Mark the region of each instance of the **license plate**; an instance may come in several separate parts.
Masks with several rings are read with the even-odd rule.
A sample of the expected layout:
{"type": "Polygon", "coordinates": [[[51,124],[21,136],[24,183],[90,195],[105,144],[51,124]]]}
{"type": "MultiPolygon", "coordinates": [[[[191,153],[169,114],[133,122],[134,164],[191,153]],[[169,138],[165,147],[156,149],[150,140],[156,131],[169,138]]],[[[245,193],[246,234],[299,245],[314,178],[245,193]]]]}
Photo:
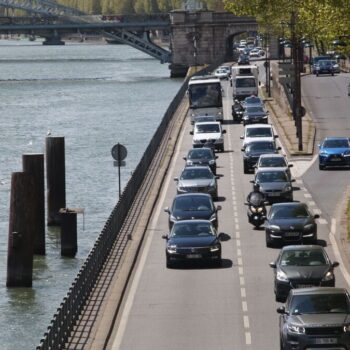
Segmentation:
{"type": "Polygon", "coordinates": [[[317,338],[316,340],[315,338],[315,343],[318,344],[336,344],[337,342],[337,338],[317,338]]]}
{"type": "Polygon", "coordinates": [[[306,284],[299,284],[298,283],[297,288],[308,288],[313,287],[316,285],[306,284]]]}
{"type": "Polygon", "coordinates": [[[341,158],[332,158],[331,161],[333,162],[337,162],[341,161],[341,158]]]}
{"type": "Polygon", "coordinates": [[[189,254],[188,253],[187,258],[192,259],[197,259],[202,257],[201,254],[189,254]]]}
{"type": "Polygon", "coordinates": [[[276,193],[272,192],[273,193],[268,193],[268,196],[272,197],[276,197],[280,195],[280,193],[276,193]]]}
{"type": "Polygon", "coordinates": [[[286,232],[285,235],[287,237],[296,237],[300,235],[300,233],[298,232],[286,232]]]}

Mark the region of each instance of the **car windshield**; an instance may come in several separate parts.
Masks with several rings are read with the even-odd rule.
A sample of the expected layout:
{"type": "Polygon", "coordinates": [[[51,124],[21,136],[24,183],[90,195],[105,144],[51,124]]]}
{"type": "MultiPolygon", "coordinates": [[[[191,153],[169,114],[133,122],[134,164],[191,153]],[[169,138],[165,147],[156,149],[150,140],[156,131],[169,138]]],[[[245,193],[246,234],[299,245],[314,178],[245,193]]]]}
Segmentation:
{"type": "Polygon", "coordinates": [[[236,86],[237,88],[241,88],[248,87],[246,88],[256,87],[256,83],[255,78],[245,78],[241,79],[236,79],[236,86]]]}
{"type": "Polygon", "coordinates": [[[270,219],[280,219],[301,218],[306,218],[310,216],[305,206],[304,205],[292,206],[284,205],[286,206],[279,206],[272,208],[271,209],[270,219]]]}
{"type": "Polygon", "coordinates": [[[323,144],[323,147],[326,148],[343,148],[350,147],[349,142],[347,139],[331,139],[329,140],[325,140],[323,144]]]}
{"type": "Polygon", "coordinates": [[[271,142],[258,142],[256,143],[251,143],[247,145],[246,150],[249,151],[267,151],[271,152],[271,151],[275,150],[274,144],[271,142]]]}
{"type": "Polygon", "coordinates": [[[264,109],[262,108],[264,107],[258,106],[250,106],[246,107],[246,110],[248,114],[253,113],[265,113],[264,109]]]}
{"type": "Polygon", "coordinates": [[[194,127],[196,127],[196,133],[218,133],[220,132],[220,128],[219,124],[198,124],[194,127]]]}
{"type": "Polygon", "coordinates": [[[211,150],[209,149],[197,149],[189,152],[188,157],[189,160],[198,159],[202,159],[209,160],[213,159],[213,155],[211,150]]]}
{"type": "Polygon", "coordinates": [[[303,249],[304,250],[290,250],[284,251],[281,257],[280,262],[281,266],[323,266],[327,264],[325,256],[322,250],[316,249],[307,250],[303,249]]]}
{"type": "Polygon", "coordinates": [[[260,183],[275,182],[286,182],[288,181],[286,173],[283,171],[266,171],[268,172],[263,171],[256,174],[256,182],[260,183]]]}
{"type": "Polygon", "coordinates": [[[272,136],[272,132],[271,128],[263,128],[255,127],[253,128],[248,128],[246,131],[246,137],[270,137],[272,136]]]}
{"type": "Polygon", "coordinates": [[[244,103],[247,104],[260,104],[258,105],[262,104],[262,102],[260,98],[252,96],[253,97],[249,97],[245,98],[244,103]]]}
{"type": "Polygon", "coordinates": [[[197,237],[204,236],[215,236],[215,232],[212,225],[209,223],[202,222],[198,223],[192,222],[194,223],[183,223],[179,222],[175,224],[174,225],[170,235],[172,237],[182,237],[199,236],[197,237]]]}
{"type": "Polygon", "coordinates": [[[290,308],[290,312],[295,315],[300,314],[314,314],[343,313],[348,314],[350,311],[348,298],[346,294],[341,294],[337,293],[331,294],[325,294],[321,294],[299,295],[294,296],[291,301],[290,308]]]}
{"type": "Polygon", "coordinates": [[[203,179],[211,179],[214,177],[213,176],[212,172],[208,169],[195,168],[189,169],[187,168],[182,172],[180,180],[184,180],[203,179]]]}
{"type": "Polygon", "coordinates": [[[286,159],[285,161],[284,157],[272,157],[270,158],[266,157],[267,158],[263,157],[264,158],[260,158],[259,165],[259,167],[285,167],[287,166],[286,159]]]}
{"type": "Polygon", "coordinates": [[[206,211],[213,210],[213,206],[212,203],[209,198],[200,196],[186,196],[184,197],[178,197],[174,202],[174,210],[193,211],[206,211]]]}

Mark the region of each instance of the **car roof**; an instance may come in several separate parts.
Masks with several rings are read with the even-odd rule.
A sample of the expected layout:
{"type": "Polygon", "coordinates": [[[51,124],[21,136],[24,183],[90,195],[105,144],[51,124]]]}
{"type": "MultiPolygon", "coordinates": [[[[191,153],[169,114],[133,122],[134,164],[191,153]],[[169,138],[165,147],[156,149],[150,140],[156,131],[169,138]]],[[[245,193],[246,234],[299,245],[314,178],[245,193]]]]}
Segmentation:
{"type": "Polygon", "coordinates": [[[208,223],[212,225],[212,222],[208,220],[198,219],[190,219],[188,220],[182,220],[175,222],[174,221],[174,225],[181,224],[186,224],[203,223],[208,223]]]}
{"type": "Polygon", "coordinates": [[[188,153],[197,151],[199,152],[203,150],[205,151],[209,151],[213,152],[211,148],[207,147],[202,147],[198,148],[193,148],[188,151],[188,153]]]}
{"type": "Polygon", "coordinates": [[[303,206],[307,207],[306,203],[300,202],[285,202],[281,203],[273,203],[271,207],[271,209],[274,208],[278,207],[291,206],[295,206],[295,207],[299,206],[303,206]]]}
{"type": "Polygon", "coordinates": [[[258,138],[258,137],[256,138],[251,138],[251,141],[245,146],[248,146],[252,144],[264,143],[268,142],[270,143],[274,143],[275,141],[270,138],[266,140],[267,139],[262,140],[262,138],[258,138]]]}
{"type": "Polygon", "coordinates": [[[258,169],[257,167],[256,174],[263,172],[275,172],[277,171],[286,173],[285,172],[287,167],[259,167],[258,169]]]}
{"type": "Polygon", "coordinates": [[[261,157],[259,158],[282,158],[286,159],[286,156],[282,154],[263,154],[259,156],[261,157]]]}
{"type": "Polygon", "coordinates": [[[198,122],[194,124],[197,125],[210,125],[215,124],[215,125],[219,124],[220,125],[221,123],[217,121],[208,121],[206,122],[198,122]]]}
{"type": "Polygon", "coordinates": [[[348,294],[346,289],[345,288],[333,287],[314,287],[310,288],[303,288],[291,289],[290,293],[292,294],[290,295],[300,295],[319,294],[348,294]]]}
{"type": "Polygon", "coordinates": [[[195,170],[205,169],[209,169],[210,171],[210,167],[207,165],[194,165],[190,166],[186,166],[183,170],[183,171],[186,170],[197,169],[195,170]]]}
{"type": "Polygon", "coordinates": [[[174,198],[174,200],[178,198],[189,197],[194,197],[192,196],[199,197],[207,198],[211,199],[212,198],[210,194],[206,193],[185,193],[181,194],[177,194],[174,198]]]}
{"type": "Polygon", "coordinates": [[[272,127],[272,125],[270,124],[250,124],[245,126],[246,129],[259,128],[267,128],[271,129],[272,127]]]}
{"type": "Polygon", "coordinates": [[[348,140],[349,142],[349,138],[347,137],[341,137],[334,136],[330,137],[327,137],[323,140],[348,140]]]}
{"type": "Polygon", "coordinates": [[[325,251],[325,250],[322,246],[318,245],[287,245],[282,248],[281,251],[298,250],[308,250],[306,251],[313,250],[320,250],[325,251]]]}

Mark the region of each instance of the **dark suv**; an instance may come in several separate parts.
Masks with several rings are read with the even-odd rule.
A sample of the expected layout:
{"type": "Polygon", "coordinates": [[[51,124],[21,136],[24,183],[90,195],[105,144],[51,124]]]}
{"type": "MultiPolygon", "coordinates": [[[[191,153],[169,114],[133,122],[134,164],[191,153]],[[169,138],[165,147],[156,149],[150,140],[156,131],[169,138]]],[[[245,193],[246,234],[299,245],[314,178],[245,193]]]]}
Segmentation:
{"type": "Polygon", "coordinates": [[[289,294],[285,306],[278,308],[277,311],[280,315],[279,325],[280,327],[280,349],[285,350],[326,349],[332,349],[343,350],[350,348],[350,297],[347,291],[343,288],[323,287],[310,288],[292,289],[289,294]]]}
{"type": "Polygon", "coordinates": [[[315,67],[316,76],[318,76],[321,74],[329,74],[333,76],[334,76],[334,68],[333,64],[331,60],[319,60],[315,67]]]}

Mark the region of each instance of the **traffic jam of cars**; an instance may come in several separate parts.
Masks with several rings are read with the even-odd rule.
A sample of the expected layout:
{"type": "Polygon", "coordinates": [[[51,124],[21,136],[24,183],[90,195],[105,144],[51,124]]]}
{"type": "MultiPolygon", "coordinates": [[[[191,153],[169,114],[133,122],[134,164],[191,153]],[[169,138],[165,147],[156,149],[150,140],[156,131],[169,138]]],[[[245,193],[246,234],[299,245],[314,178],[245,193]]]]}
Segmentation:
{"type": "MultiPolygon", "coordinates": [[[[182,172],[175,180],[177,194],[170,207],[164,208],[169,217],[169,233],[161,237],[165,240],[166,268],[174,268],[183,264],[209,264],[215,267],[222,267],[222,251],[223,233],[217,233],[220,226],[218,213],[223,207],[214,204],[218,197],[219,177],[217,173],[217,160],[225,149],[224,143],[225,133],[220,91],[212,86],[228,79],[233,89],[232,114],[232,124],[243,125],[241,150],[244,174],[251,174],[252,189],[246,200],[248,222],[257,229],[264,227],[267,247],[281,248],[275,260],[269,264],[273,271],[275,301],[285,305],[278,307],[281,349],[326,349],[341,350],[350,349],[350,295],[344,288],[336,288],[334,269],[340,264],[336,261],[331,261],[324,247],[318,243],[317,220],[321,216],[312,213],[307,204],[294,199],[294,179],[291,172],[292,165],[281,151],[281,146],[277,144],[278,136],[273,125],[269,124],[269,113],[257,91],[258,85],[256,66],[250,66],[249,58],[265,54],[259,47],[248,52],[242,50],[238,65],[217,67],[212,76],[196,77],[190,85],[189,98],[192,129],[192,147],[183,158],[185,162],[182,172]],[[201,95],[202,105],[198,104],[194,92],[199,92],[200,88],[210,92],[207,100],[201,95]],[[248,82],[234,88],[237,77],[248,82]],[[237,91],[240,86],[251,88],[245,91],[237,91]]],[[[350,140],[346,137],[327,137],[319,146],[319,171],[331,167],[350,166],[350,140]]],[[[314,74],[334,74],[334,68],[331,61],[322,59],[314,64],[314,74]]]]}

